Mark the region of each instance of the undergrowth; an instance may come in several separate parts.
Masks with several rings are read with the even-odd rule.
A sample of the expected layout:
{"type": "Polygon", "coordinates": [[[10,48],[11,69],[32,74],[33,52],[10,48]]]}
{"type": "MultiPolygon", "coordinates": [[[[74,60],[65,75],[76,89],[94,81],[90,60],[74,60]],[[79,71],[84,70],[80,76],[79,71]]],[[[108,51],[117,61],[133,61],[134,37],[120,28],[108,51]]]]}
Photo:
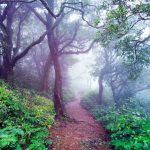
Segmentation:
{"type": "Polygon", "coordinates": [[[113,147],[117,150],[150,150],[150,119],[149,115],[145,112],[144,108],[134,99],[130,99],[125,103],[119,107],[117,107],[114,105],[108,106],[110,105],[105,105],[99,106],[93,98],[89,95],[84,98],[82,102],[82,105],[91,112],[91,113],[96,119],[99,122],[103,125],[110,134],[111,139],[110,144],[113,147]]]}
{"type": "Polygon", "coordinates": [[[1,81],[0,84],[0,149],[5,150],[46,150],[49,145],[52,144],[52,141],[48,139],[49,135],[48,128],[49,127],[54,123],[54,114],[55,116],[54,107],[52,101],[49,100],[36,94],[35,92],[31,92],[27,90],[14,90],[12,89],[6,84],[1,81]]]}

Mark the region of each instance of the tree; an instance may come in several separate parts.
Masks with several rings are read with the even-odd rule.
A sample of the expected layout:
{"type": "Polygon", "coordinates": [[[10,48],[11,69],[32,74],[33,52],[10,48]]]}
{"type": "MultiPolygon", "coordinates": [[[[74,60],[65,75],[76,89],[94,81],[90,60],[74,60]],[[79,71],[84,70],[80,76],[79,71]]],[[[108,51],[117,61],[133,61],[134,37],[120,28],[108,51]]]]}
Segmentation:
{"type": "Polygon", "coordinates": [[[116,105],[119,106],[122,101],[132,96],[133,96],[134,93],[133,90],[136,82],[129,80],[129,74],[127,70],[122,64],[122,59],[121,57],[117,55],[117,53],[116,49],[113,49],[111,44],[108,46],[100,50],[96,59],[97,59],[95,66],[96,66],[93,71],[93,75],[97,77],[98,77],[99,89],[98,103],[101,104],[102,104],[106,101],[105,100],[103,96],[104,89],[105,91],[104,83],[110,87],[112,93],[113,99],[114,100],[116,105]]]}
{"type": "Polygon", "coordinates": [[[112,41],[116,42],[115,46],[119,49],[119,54],[123,57],[124,61],[124,64],[128,67],[128,71],[130,72],[132,78],[134,79],[138,77],[140,72],[141,72],[143,67],[149,64],[149,53],[148,48],[149,50],[149,44],[148,44],[150,37],[149,32],[147,36],[146,33],[145,29],[148,29],[148,25],[150,18],[149,19],[150,13],[149,15],[150,9],[150,4],[145,0],[140,1],[142,2],[134,1],[128,1],[116,0],[106,5],[106,7],[111,5],[112,6],[110,10],[109,9],[107,15],[106,19],[105,28],[100,32],[99,36],[105,45],[112,41]]]}
{"type": "MultiPolygon", "coordinates": [[[[29,6],[32,11],[45,26],[47,31],[50,30],[50,32],[47,32],[47,36],[49,49],[49,56],[45,65],[43,75],[42,91],[44,91],[46,90],[48,86],[47,87],[48,82],[47,81],[49,76],[47,75],[49,74],[50,62],[52,61],[54,67],[55,73],[54,92],[54,96],[53,96],[56,113],[58,118],[62,116],[63,116],[64,112],[63,104],[62,87],[62,83],[61,66],[59,60],[61,55],[74,54],[85,53],[89,51],[92,47],[93,46],[95,41],[90,44],[89,48],[88,48],[85,50],[82,45],[82,47],[79,47],[73,44],[74,41],[77,35],[78,28],[76,26],[75,28],[73,36],[69,35],[66,40],[65,37],[63,38],[59,37],[58,30],[58,28],[63,21],[64,17],[68,15],[66,14],[70,14],[70,8],[73,12],[75,10],[80,12],[82,13],[82,17],[84,17],[82,10],[83,6],[83,3],[79,2],[75,2],[71,3],[66,2],[62,3],[61,8],[58,14],[53,16],[56,16],[52,18],[50,14],[54,14],[54,1],[48,1],[48,3],[47,3],[44,1],[42,1],[42,2],[44,6],[48,11],[48,13],[46,15],[46,20],[44,20],[44,17],[39,14],[35,9],[29,6]],[[68,9],[66,13],[64,11],[65,8],[68,9]],[[71,51],[69,50],[66,51],[67,48],[71,49],[71,51]],[[76,52],[75,48],[79,49],[76,52]],[[72,49],[71,47],[73,47],[73,51],[72,49]]],[[[64,36],[60,34],[60,36],[62,36],[63,37],[64,36]]]]}
{"type": "MultiPolygon", "coordinates": [[[[2,45],[3,51],[3,60],[2,64],[6,64],[8,66],[2,65],[5,75],[4,76],[7,81],[12,80],[12,76],[14,67],[19,60],[25,56],[29,51],[32,48],[36,45],[42,42],[46,35],[49,49],[49,53],[43,70],[42,71],[42,88],[43,92],[48,86],[48,79],[50,71],[49,72],[50,68],[53,64],[55,74],[54,89],[53,97],[56,113],[58,118],[64,115],[64,111],[63,107],[62,84],[62,74],[60,62],[60,56],[63,55],[86,53],[91,49],[95,42],[95,39],[89,44],[87,48],[84,48],[83,44],[77,45],[76,37],[78,29],[75,27],[73,36],[69,35],[68,38],[70,39],[65,39],[60,40],[57,36],[57,32],[58,26],[62,25],[63,20],[65,16],[70,15],[75,12],[80,13],[81,17],[80,21],[83,20],[87,25],[92,27],[97,28],[96,26],[89,22],[85,16],[85,11],[91,7],[96,7],[79,1],[70,1],[72,2],[65,1],[59,5],[62,7],[57,7],[59,2],[54,0],[50,1],[40,0],[41,1],[34,0],[30,0],[26,1],[22,0],[14,0],[12,1],[9,0],[5,1],[1,1],[0,3],[5,5],[1,13],[1,17],[5,16],[1,23],[1,28],[4,38],[4,34],[5,36],[3,25],[5,26],[5,22],[9,22],[8,18],[11,18],[11,23],[9,23],[9,29],[12,30],[8,32],[9,40],[5,40],[3,37],[2,43],[8,43],[2,45]],[[16,12],[10,14],[13,15],[23,6],[25,7],[25,10],[29,11],[29,13],[33,12],[38,19],[42,22],[46,30],[40,37],[35,40],[25,48],[21,45],[22,31],[22,25],[18,28],[17,43],[15,48],[14,40],[13,27],[13,23],[16,22],[12,16],[8,15],[8,13],[10,10],[9,5],[13,6],[12,10],[16,10],[16,12]],[[41,15],[40,11],[41,9],[44,13],[41,15]],[[9,52],[8,55],[4,54],[5,52],[9,52]],[[11,48],[8,48],[8,45],[11,45],[11,48]],[[8,58],[5,59],[6,55],[8,58]],[[9,62],[8,60],[9,57],[9,62]]],[[[21,24],[25,23],[25,18],[21,24]]],[[[32,58],[36,61],[35,57],[32,58]]],[[[40,71],[37,72],[40,74],[40,71]]]]}
{"type": "Polygon", "coordinates": [[[0,76],[9,82],[13,82],[13,71],[14,67],[18,61],[26,55],[32,47],[40,43],[44,38],[46,34],[46,32],[45,32],[38,38],[32,42],[27,46],[23,49],[22,50],[23,47],[21,45],[21,40],[22,36],[21,35],[23,23],[24,23],[29,13],[29,10],[24,8],[22,5],[23,4],[19,4],[16,2],[4,2],[6,6],[2,6],[1,5],[2,9],[0,16],[0,21],[1,39],[1,53],[2,51],[1,58],[1,74],[0,76]],[[15,28],[13,23],[18,21],[18,26],[16,27],[18,30],[16,33],[17,38],[14,40],[15,34],[14,32],[15,28]]]}

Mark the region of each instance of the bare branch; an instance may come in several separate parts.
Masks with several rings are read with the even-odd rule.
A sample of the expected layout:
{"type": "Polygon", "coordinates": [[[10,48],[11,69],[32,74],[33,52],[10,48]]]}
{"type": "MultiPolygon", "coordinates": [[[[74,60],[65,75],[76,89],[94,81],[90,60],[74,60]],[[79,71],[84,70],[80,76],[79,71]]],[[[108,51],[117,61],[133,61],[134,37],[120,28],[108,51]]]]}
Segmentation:
{"type": "Polygon", "coordinates": [[[29,1],[25,0],[0,0],[0,4],[1,3],[14,2],[19,2],[28,3],[32,3],[38,0],[33,0],[29,1]]]}
{"type": "Polygon", "coordinates": [[[10,8],[10,5],[7,5],[4,10],[2,15],[0,17],[0,21],[3,22],[6,18],[8,12],[10,8]]]}
{"type": "Polygon", "coordinates": [[[45,37],[50,31],[54,30],[54,29],[59,23],[59,22],[63,17],[63,15],[59,18],[58,19],[53,26],[54,27],[52,27],[48,30],[43,33],[38,39],[34,41],[26,48],[19,54],[16,56],[14,56],[13,60],[12,58],[12,63],[11,63],[13,67],[17,62],[17,61],[23,57],[28,53],[30,49],[34,47],[36,45],[43,41],[45,37]]]}
{"type": "Polygon", "coordinates": [[[34,8],[29,5],[26,5],[34,14],[44,25],[46,25],[46,21],[44,19],[34,8]]]}
{"type": "Polygon", "coordinates": [[[150,85],[146,85],[145,87],[142,87],[134,90],[135,93],[140,92],[144,90],[150,89],[150,85]]]}
{"type": "Polygon", "coordinates": [[[12,66],[15,66],[16,62],[27,54],[31,48],[38,44],[42,41],[43,41],[47,33],[48,32],[44,32],[37,40],[31,43],[28,47],[15,57],[12,59],[12,66]]]}
{"type": "Polygon", "coordinates": [[[65,44],[60,50],[61,53],[66,47],[67,47],[75,40],[79,26],[77,25],[75,29],[74,33],[71,39],[67,42],[65,44]]]}
{"type": "Polygon", "coordinates": [[[63,13],[65,8],[67,8],[77,11],[81,13],[82,19],[84,21],[90,26],[97,29],[101,28],[101,26],[99,27],[93,25],[88,21],[85,19],[85,15],[83,9],[88,6],[95,6],[93,5],[87,5],[89,4],[85,5],[84,6],[83,2],[78,2],[72,3],[66,2],[62,3],[61,8],[60,6],[60,11],[55,15],[51,10],[48,5],[45,1],[46,0],[40,0],[41,2],[47,10],[51,15],[52,17],[56,19],[58,17],[63,13]],[[80,8],[76,8],[72,6],[69,5],[75,5],[73,6],[79,5],[80,3],[80,8]]]}
{"type": "Polygon", "coordinates": [[[21,28],[22,24],[28,15],[29,11],[30,10],[28,10],[23,17],[22,14],[19,14],[20,16],[19,15],[20,19],[18,26],[18,29],[16,42],[16,46],[17,47],[13,48],[14,54],[16,54],[20,47],[21,33],[21,28]]]}
{"type": "MultiPolygon", "coordinates": [[[[40,0],[44,7],[45,7],[52,17],[56,19],[56,15],[52,12],[48,5],[45,1],[46,0],[40,0]]],[[[59,16],[58,15],[58,17],[59,17],[59,16]]]]}
{"type": "Polygon", "coordinates": [[[82,50],[78,51],[80,50],[74,51],[69,51],[61,52],[60,55],[64,55],[65,53],[65,55],[70,54],[68,55],[73,54],[82,54],[87,53],[91,50],[94,45],[96,41],[95,39],[94,41],[92,41],[88,48],[86,50],[82,50]]]}
{"type": "MultiPolygon", "coordinates": [[[[82,6],[81,8],[77,8],[70,6],[64,6],[61,11],[63,11],[64,8],[68,8],[79,12],[81,13],[82,20],[86,22],[87,25],[93,28],[99,29],[100,28],[102,27],[100,26],[96,26],[92,25],[89,21],[85,19],[85,12],[83,10],[84,7],[82,6]]],[[[59,14],[58,13],[58,15],[59,15],[59,14]]],[[[57,16],[57,15],[56,14],[56,16],[57,16]]]]}

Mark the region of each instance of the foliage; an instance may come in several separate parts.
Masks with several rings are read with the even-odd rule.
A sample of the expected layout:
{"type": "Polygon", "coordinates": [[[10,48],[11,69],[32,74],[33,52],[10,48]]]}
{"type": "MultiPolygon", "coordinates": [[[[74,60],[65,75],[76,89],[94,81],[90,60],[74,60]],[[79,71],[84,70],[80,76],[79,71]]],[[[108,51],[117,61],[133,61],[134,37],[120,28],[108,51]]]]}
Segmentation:
{"type": "Polygon", "coordinates": [[[135,8],[132,10],[133,14],[141,13],[145,13],[147,16],[150,16],[150,4],[139,4],[141,5],[137,4],[135,8]]]}
{"type": "Polygon", "coordinates": [[[141,1],[140,4],[136,3],[135,0],[131,1],[127,0],[126,1],[122,1],[114,0],[113,3],[108,4],[107,16],[106,17],[105,28],[98,32],[97,37],[101,43],[104,47],[108,48],[108,45],[112,45],[113,42],[114,48],[115,48],[119,49],[120,53],[117,54],[123,59],[125,67],[128,69],[129,73],[129,78],[134,79],[136,79],[140,74],[142,70],[145,66],[149,65],[150,61],[149,60],[149,46],[148,42],[150,37],[149,34],[145,34],[145,29],[149,29],[147,24],[149,20],[150,13],[150,4],[146,1],[141,1]]]}
{"type": "Polygon", "coordinates": [[[126,8],[122,6],[119,6],[119,7],[115,9],[110,11],[109,13],[108,11],[107,18],[108,22],[107,27],[107,32],[108,30],[109,34],[113,35],[114,34],[119,34],[120,31],[120,33],[122,32],[126,32],[127,30],[126,28],[127,24],[126,19],[127,21],[127,14],[128,12],[126,8]]]}
{"type": "Polygon", "coordinates": [[[37,93],[26,91],[28,90],[12,90],[9,86],[2,82],[0,84],[0,128],[1,126],[0,133],[0,149],[12,149],[22,150],[20,149],[38,150],[36,149],[46,150],[47,145],[52,143],[48,139],[48,127],[52,125],[54,122],[54,115],[55,115],[53,103],[47,99],[36,94],[37,93]]]}
{"type": "Polygon", "coordinates": [[[142,70],[144,66],[148,66],[150,62],[149,55],[150,55],[149,48],[149,47],[143,44],[138,45],[140,44],[131,36],[128,36],[126,37],[118,43],[116,47],[119,52],[120,50],[120,53],[124,60],[124,65],[128,70],[130,79],[136,79],[138,77],[142,70]]]}
{"type": "Polygon", "coordinates": [[[63,91],[63,96],[64,104],[66,104],[74,100],[74,94],[72,90],[68,88],[64,88],[63,91]]]}
{"type": "Polygon", "coordinates": [[[149,117],[145,112],[142,106],[133,99],[128,100],[127,102],[118,108],[114,105],[114,106],[97,106],[92,105],[91,106],[92,102],[89,103],[89,100],[84,99],[82,103],[84,106],[88,106],[89,107],[92,114],[96,119],[98,121],[102,123],[103,123],[104,127],[110,132],[111,138],[110,145],[111,145],[117,150],[143,150],[147,149],[146,150],[150,149],[150,121],[149,117]]]}
{"type": "Polygon", "coordinates": [[[87,93],[83,96],[83,97],[81,102],[82,106],[86,108],[87,110],[91,110],[97,106],[97,100],[98,98],[97,94],[92,91],[87,93]]]}

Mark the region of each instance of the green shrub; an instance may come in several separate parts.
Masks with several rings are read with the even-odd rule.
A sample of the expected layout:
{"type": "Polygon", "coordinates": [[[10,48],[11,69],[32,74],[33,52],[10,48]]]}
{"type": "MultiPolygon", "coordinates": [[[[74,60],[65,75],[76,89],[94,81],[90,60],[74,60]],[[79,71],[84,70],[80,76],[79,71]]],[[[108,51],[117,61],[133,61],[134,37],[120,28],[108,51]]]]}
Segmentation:
{"type": "Polygon", "coordinates": [[[49,127],[54,123],[54,115],[55,117],[54,107],[52,101],[38,95],[34,92],[30,92],[26,90],[13,90],[4,83],[0,82],[0,128],[1,126],[0,133],[0,149],[11,149],[11,150],[15,149],[20,150],[24,149],[35,150],[39,149],[42,150],[46,150],[48,144],[51,144],[51,141],[47,140],[48,138],[49,133],[48,128],[49,127]]]}
{"type": "Polygon", "coordinates": [[[150,119],[149,117],[144,110],[144,108],[138,103],[134,99],[130,99],[124,104],[118,108],[114,105],[115,106],[103,106],[95,105],[95,106],[88,100],[83,100],[82,104],[87,105],[89,105],[89,109],[91,113],[96,119],[98,122],[102,123],[107,130],[110,134],[111,139],[110,144],[111,145],[117,150],[150,150],[150,119]]]}
{"type": "Polygon", "coordinates": [[[63,96],[64,104],[66,104],[74,100],[74,93],[71,89],[67,88],[64,88],[63,91],[63,96]]]}
{"type": "Polygon", "coordinates": [[[97,104],[97,101],[98,97],[96,93],[92,92],[87,92],[89,93],[86,93],[82,99],[81,103],[83,107],[84,107],[89,110],[94,109],[92,108],[96,108],[97,104]]]}

